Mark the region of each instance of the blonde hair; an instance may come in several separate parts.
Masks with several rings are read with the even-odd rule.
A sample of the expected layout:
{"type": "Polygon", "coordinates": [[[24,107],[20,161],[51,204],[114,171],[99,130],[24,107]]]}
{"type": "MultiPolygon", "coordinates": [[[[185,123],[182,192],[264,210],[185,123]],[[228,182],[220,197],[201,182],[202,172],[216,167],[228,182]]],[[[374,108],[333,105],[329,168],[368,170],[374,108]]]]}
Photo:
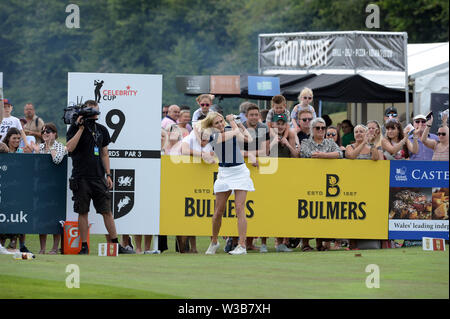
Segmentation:
{"type": "Polygon", "coordinates": [[[361,128],[366,132],[368,131],[368,129],[365,125],[361,124],[359,124],[354,127],[354,131],[358,128],[360,127],[361,128]]]}
{"type": "Polygon", "coordinates": [[[186,113],[189,113],[190,116],[190,111],[186,109],[184,109],[180,111],[180,118],[181,116],[182,115],[186,113]]]}
{"type": "Polygon", "coordinates": [[[212,95],[208,94],[203,94],[199,95],[196,99],[197,103],[200,103],[201,100],[206,99],[208,99],[212,104],[213,99],[212,95]]]}
{"type": "Polygon", "coordinates": [[[213,128],[213,123],[216,117],[219,116],[223,119],[225,118],[220,114],[220,113],[212,111],[210,111],[204,119],[200,121],[200,127],[202,130],[206,129],[213,128]]]}
{"type": "Polygon", "coordinates": [[[300,101],[302,97],[308,94],[312,96],[313,98],[313,91],[309,88],[305,87],[300,93],[298,96],[298,100],[300,101]]]}
{"type": "Polygon", "coordinates": [[[382,132],[381,127],[378,121],[374,120],[371,120],[367,122],[367,128],[370,123],[375,123],[377,127],[379,133],[377,137],[376,136],[374,143],[376,148],[377,147],[381,146],[381,141],[383,137],[383,136],[382,132]]]}

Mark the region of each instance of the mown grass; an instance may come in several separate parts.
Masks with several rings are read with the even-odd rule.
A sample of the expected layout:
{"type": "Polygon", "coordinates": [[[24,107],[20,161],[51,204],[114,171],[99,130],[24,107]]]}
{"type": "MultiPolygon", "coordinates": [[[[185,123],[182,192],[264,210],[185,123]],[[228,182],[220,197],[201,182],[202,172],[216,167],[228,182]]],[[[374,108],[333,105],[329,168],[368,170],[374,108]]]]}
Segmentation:
{"type": "MultiPolygon", "coordinates": [[[[223,252],[224,240],[216,256],[204,256],[208,243],[208,238],[198,237],[199,254],[179,254],[174,251],[174,237],[168,237],[169,250],[160,255],[121,255],[117,257],[97,257],[98,242],[105,242],[102,235],[91,235],[91,256],[65,255],[37,255],[35,260],[15,260],[10,256],[0,254],[0,299],[18,298],[99,299],[165,299],[188,298],[211,299],[244,298],[260,299],[271,298],[279,299],[303,298],[326,299],[341,298],[361,299],[422,298],[449,298],[449,252],[424,252],[420,247],[376,250],[311,252],[276,253],[273,247],[273,240],[269,240],[269,252],[265,255],[253,250],[244,256],[231,256],[223,252]],[[380,270],[380,288],[366,288],[366,279],[370,274],[365,271],[368,264],[376,264],[380,270]],[[80,288],[66,288],[66,278],[71,274],[66,272],[66,266],[76,264],[80,270],[80,288]]],[[[38,235],[28,235],[27,246],[33,251],[39,251],[38,235]]]]}

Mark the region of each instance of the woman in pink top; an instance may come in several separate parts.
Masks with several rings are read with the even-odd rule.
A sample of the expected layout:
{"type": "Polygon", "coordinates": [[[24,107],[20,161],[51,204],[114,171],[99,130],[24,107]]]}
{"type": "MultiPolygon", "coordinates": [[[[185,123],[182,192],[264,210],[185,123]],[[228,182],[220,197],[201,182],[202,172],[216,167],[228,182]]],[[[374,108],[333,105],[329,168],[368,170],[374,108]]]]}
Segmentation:
{"type": "Polygon", "coordinates": [[[433,121],[433,117],[431,116],[430,120],[427,121],[427,125],[422,135],[421,139],[423,144],[428,147],[434,150],[434,153],[432,159],[434,161],[449,161],[449,129],[446,123],[446,117],[443,121],[443,126],[439,127],[437,135],[438,135],[439,141],[436,141],[428,138],[429,130],[432,125],[433,121]]]}

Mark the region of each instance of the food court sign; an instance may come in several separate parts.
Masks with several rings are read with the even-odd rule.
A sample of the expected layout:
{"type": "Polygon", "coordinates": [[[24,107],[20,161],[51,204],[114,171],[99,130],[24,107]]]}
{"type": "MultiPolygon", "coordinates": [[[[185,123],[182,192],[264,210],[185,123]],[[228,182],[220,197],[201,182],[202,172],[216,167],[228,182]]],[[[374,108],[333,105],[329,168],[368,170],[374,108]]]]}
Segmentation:
{"type": "Polygon", "coordinates": [[[270,70],[307,70],[330,69],[353,69],[374,70],[405,71],[406,33],[398,33],[366,32],[350,31],[348,32],[330,32],[263,34],[259,34],[259,67],[260,73],[270,70]]]}

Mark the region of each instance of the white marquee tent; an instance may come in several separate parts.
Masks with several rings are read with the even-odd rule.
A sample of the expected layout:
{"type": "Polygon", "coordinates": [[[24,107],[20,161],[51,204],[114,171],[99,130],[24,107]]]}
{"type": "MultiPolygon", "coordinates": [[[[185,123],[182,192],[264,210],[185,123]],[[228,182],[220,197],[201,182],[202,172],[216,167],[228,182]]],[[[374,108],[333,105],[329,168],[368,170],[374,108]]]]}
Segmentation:
{"type": "MultiPolygon", "coordinates": [[[[407,48],[408,58],[408,72],[409,78],[414,84],[414,114],[422,114],[427,113],[430,109],[430,99],[431,93],[449,93],[449,41],[442,43],[408,44],[407,48]]],[[[359,74],[373,81],[391,88],[404,88],[405,77],[397,72],[370,72],[360,71],[359,74]]]]}

